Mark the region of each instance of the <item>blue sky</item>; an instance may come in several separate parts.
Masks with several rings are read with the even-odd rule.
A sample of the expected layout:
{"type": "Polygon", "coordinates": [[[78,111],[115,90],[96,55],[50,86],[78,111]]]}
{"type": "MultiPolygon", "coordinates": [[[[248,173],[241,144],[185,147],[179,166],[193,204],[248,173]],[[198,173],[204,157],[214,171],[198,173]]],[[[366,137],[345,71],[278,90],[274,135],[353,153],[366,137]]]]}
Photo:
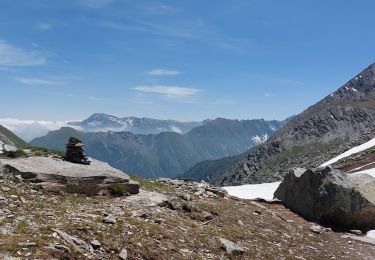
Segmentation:
{"type": "Polygon", "coordinates": [[[0,4],[0,73],[1,87],[0,118],[47,120],[61,120],[82,119],[95,112],[103,112],[121,116],[140,116],[186,120],[197,120],[220,117],[243,119],[259,118],[280,119],[298,113],[336,89],[375,60],[375,34],[373,28],[374,1],[364,1],[238,0],[182,0],[178,1],[76,0],[57,1],[29,0],[3,0],[0,4]]]}

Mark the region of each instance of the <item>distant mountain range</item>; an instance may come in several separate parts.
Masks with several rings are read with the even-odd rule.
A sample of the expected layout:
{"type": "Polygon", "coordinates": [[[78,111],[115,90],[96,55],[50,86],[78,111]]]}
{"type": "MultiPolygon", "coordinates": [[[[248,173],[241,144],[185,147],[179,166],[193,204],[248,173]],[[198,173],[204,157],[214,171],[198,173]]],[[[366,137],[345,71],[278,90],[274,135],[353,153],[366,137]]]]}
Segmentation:
{"type": "Polygon", "coordinates": [[[80,130],[87,132],[93,132],[110,131],[119,132],[126,131],[130,132],[134,134],[157,134],[163,132],[174,132],[182,134],[186,133],[195,127],[203,125],[211,121],[212,120],[207,120],[199,122],[183,122],[172,120],[162,120],[149,118],[127,117],[121,118],[103,113],[97,113],[82,121],[70,122],[69,121],[68,125],[78,128],[80,130]]]}
{"type": "Polygon", "coordinates": [[[294,118],[279,130],[269,139],[264,143],[251,149],[244,158],[230,166],[223,167],[223,162],[226,158],[210,163],[210,168],[208,172],[203,165],[188,171],[190,177],[199,178],[210,172],[216,172],[215,178],[210,179],[212,183],[220,185],[238,185],[246,183],[261,183],[281,180],[289,170],[295,167],[316,167],[331,158],[356,145],[375,137],[375,64],[373,64],[354,77],[336,91],[332,93],[294,118]]]}
{"type": "Polygon", "coordinates": [[[97,159],[107,162],[113,166],[131,174],[135,174],[146,178],[165,177],[174,177],[183,173],[195,164],[205,160],[237,155],[264,141],[286,122],[283,121],[247,120],[231,120],[219,118],[214,120],[209,120],[199,123],[192,123],[188,127],[187,123],[178,124],[174,121],[165,121],[161,120],[145,119],[125,125],[126,120],[102,114],[94,114],[91,118],[79,123],[74,123],[75,127],[90,130],[86,132],[64,126],[59,130],[50,132],[46,136],[34,139],[30,144],[55,150],[64,150],[66,142],[70,136],[75,136],[85,141],[88,155],[97,159]],[[129,132],[116,132],[112,131],[102,132],[92,132],[93,129],[103,129],[111,127],[117,129],[124,128],[140,131],[159,131],[162,126],[165,130],[172,125],[178,127],[182,132],[191,127],[192,129],[184,134],[173,132],[164,132],[156,134],[136,134],[129,132]],[[193,128],[193,124],[200,125],[193,128]]]}

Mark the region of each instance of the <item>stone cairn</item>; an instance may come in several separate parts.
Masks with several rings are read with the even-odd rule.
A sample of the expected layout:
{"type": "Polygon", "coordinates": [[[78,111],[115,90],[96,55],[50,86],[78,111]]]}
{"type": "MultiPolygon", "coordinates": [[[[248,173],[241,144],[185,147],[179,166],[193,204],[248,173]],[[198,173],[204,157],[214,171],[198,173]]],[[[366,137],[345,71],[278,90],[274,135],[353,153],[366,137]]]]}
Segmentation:
{"type": "Polygon", "coordinates": [[[81,140],[78,139],[74,137],[70,137],[68,142],[66,146],[66,153],[64,159],[66,161],[73,163],[81,164],[90,165],[91,162],[85,154],[84,151],[84,145],[81,140]]]}

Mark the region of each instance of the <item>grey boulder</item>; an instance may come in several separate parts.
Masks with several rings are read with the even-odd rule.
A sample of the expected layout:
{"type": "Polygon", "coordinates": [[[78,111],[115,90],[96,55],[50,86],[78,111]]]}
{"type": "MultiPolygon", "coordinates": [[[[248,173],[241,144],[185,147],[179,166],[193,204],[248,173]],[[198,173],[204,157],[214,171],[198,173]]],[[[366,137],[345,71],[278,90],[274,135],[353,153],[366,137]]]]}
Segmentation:
{"type": "Polygon", "coordinates": [[[242,247],[238,245],[233,242],[223,238],[218,239],[220,240],[222,249],[223,249],[230,255],[232,255],[236,256],[241,255],[246,252],[246,248],[242,247]]]}
{"type": "Polygon", "coordinates": [[[288,173],[274,194],[274,197],[280,200],[287,207],[305,218],[338,228],[367,230],[375,228],[375,178],[365,174],[355,174],[349,175],[329,166],[325,168],[319,168],[315,170],[295,169],[288,173]]]}
{"type": "Polygon", "coordinates": [[[106,193],[113,183],[120,183],[124,185],[127,192],[131,194],[137,194],[139,191],[139,184],[131,180],[128,175],[119,170],[112,167],[106,163],[93,159],[91,165],[75,164],[60,159],[49,157],[28,157],[30,158],[6,159],[1,159],[0,162],[9,172],[22,179],[37,183],[47,190],[58,192],[79,193],[89,195],[96,195],[106,193]]]}

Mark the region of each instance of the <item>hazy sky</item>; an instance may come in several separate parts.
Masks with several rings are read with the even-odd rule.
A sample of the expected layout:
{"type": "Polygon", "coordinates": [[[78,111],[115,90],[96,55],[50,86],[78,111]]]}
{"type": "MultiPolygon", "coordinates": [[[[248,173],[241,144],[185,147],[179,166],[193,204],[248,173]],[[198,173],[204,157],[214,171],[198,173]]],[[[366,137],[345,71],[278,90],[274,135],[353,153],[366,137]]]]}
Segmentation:
{"type": "Polygon", "coordinates": [[[178,0],[173,1],[113,0],[1,0],[0,5],[0,73],[1,87],[0,118],[34,119],[41,120],[67,120],[84,118],[95,112],[103,112],[121,116],[140,116],[186,120],[196,120],[219,117],[246,119],[256,118],[279,119],[298,113],[336,89],[375,60],[375,48],[374,17],[375,1],[319,0],[312,1],[294,0],[178,0]]]}

